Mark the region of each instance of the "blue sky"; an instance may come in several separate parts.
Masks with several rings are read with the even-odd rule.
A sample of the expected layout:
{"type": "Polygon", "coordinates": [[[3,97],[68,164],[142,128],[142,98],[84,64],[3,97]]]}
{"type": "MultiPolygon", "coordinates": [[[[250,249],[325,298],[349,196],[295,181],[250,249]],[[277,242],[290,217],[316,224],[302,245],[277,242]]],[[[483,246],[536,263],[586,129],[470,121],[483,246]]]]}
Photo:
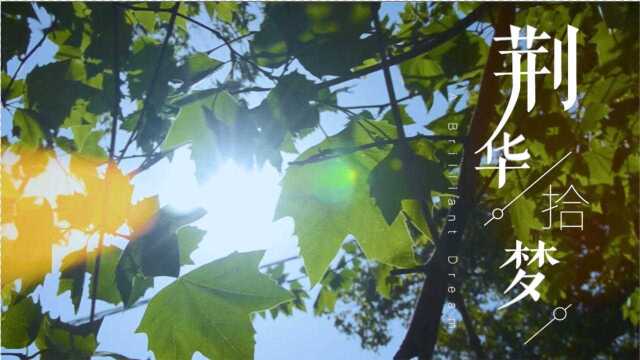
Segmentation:
{"type": "MultiPolygon", "coordinates": [[[[231,163],[224,165],[206,184],[198,184],[193,176],[194,168],[188,147],[184,147],[177,151],[172,162],[163,160],[148,171],[135,178],[135,200],[158,193],[162,205],[170,204],[179,208],[203,206],[209,213],[195,224],[208,232],[193,256],[196,265],[183,268],[183,274],[197,266],[236,251],[266,249],[265,263],[298,254],[297,241],[293,233],[293,221],[287,218],[273,223],[273,214],[280,190],[279,183],[283,174],[268,165],[264,169],[248,171],[231,163]]],[[[332,319],[315,317],[312,313],[295,312],[293,317],[279,317],[275,320],[258,318],[253,322],[257,331],[255,359],[387,359],[392,358],[406,331],[399,323],[391,327],[392,341],[377,353],[361,350],[358,337],[349,337],[334,329],[332,319]]],[[[145,307],[139,307],[106,318],[98,337],[100,343],[99,350],[118,352],[136,358],[145,358],[152,355],[147,350],[146,335],[133,333],[144,313],[145,307]]],[[[341,105],[384,104],[388,99],[382,72],[377,72],[349,83],[352,87],[350,93],[341,93],[338,98],[341,105]]],[[[78,314],[74,314],[68,293],[56,297],[58,274],[47,276],[44,287],[39,290],[39,297],[45,309],[67,321],[89,315],[89,301],[83,301],[78,314]]],[[[407,102],[407,110],[418,124],[410,127],[409,134],[418,131],[430,120],[443,114],[446,109],[444,99],[437,96],[434,107],[427,112],[419,97],[407,102]]],[[[56,46],[47,41],[21,72],[18,78],[24,77],[33,66],[51,62],[56,46]]],[[[348,119],[343,115],[336,113],[322,113],[321,126],[330,134],[340,131],[348,119]]],[[[208,34],[194,28],[193,34],[195,48],[205,50],[217,45],[208,34]]],[[[319,130],[295,144],[300,152],[321,141],[324,136],[319,130]]],[[[398,68],[394,67],[392,73],[397,97],[407,96],[398,68]]],[[[382,9],[393,21],[404,5],[400,3],[384,3],[382,9]]],[[[3,109],[2,135],[10,134],[10,114],[3,109]]],[[[49,20],[43,12],[37,12],[44,23],[32,23],[34,29],[45,29],[49,20]]],[[[156,280],[156,289],[147,293],[146,299],[172,279],[166,278],[156,280]]],[[[296,260],[287,264],[287,269],[295,274],[303,262],[296,260]]],[[[262,100],[264,94],[247,97],[250,106],[255,106],[262,100]]],[[[73,242],[70,247],[57,249],[58,262],[67,250],[78,248],[73,242]]],[[[308,308],[311,309],[318,289],[312,289],[308,308]]],[[[13,74],[18,61],[14,60],[9,63],[9,74],[13,74]]],[[[227,58],[224,49],[211,55],[217,58],[227,58]]],[[[32,36],[30,48],[42,35],[36,31],[32,36]]],[[[98,312],[112,307],[98,301],[98,312]]],[[[133,168],[136,164],[129,163],[123,166],[133,168]]],[[[285,162],[295,157],[286,155],[285,162]]],[[[224,77],[224,69],[219,72],[224,77]]]]}

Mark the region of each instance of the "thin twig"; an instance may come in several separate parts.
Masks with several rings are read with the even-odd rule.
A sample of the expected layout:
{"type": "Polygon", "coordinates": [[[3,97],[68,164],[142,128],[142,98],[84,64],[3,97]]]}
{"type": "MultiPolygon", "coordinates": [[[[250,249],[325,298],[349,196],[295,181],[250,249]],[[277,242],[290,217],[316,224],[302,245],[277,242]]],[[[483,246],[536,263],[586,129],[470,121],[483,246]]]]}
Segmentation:
{"type": "Polygon", "coordinates": [[[411,274],[422,273],[422,274],[426,273],[427,269],[427,265],[421,265],[423,266],[411,267],[413,268],[399,269],[394,269],[390,271],[390,275],[394,275],[395,276],[400,275],[411,274]]]}
{"type": "MultiPolygon", "coordinates": [[[[341,105],[340,108],[353,110],[356,109],[369,109],[373,108],[381,110],[392,105],[390,102],[389,103],[377,104],[354,105],[341,105]]],[[[395,100],[399,103],[409,100],[413,98],[422,95],[419,93],[413,93],[401,98],[395,100]]]]}
{"type": "MultiPolygon", "coordinates": [[[[145,97],[143,105],[135,127],[132,131],[130,136],[120,154],[117,160],[118,164],[120,162],[131,144],[136,137],[138,130],[142,128],[144,121],[144,116],[149,106],[150,99],[153,97],[153,93],[157,83],[168,43],[173,33],[178,9],[180,5],[180,2],[176,2],[176,4],[169,10],[172,14],[170,19],[169,24],[159,55],[155,70],[145,97]]],[[[115,5],[119,7],[123,5],[115,5]]]]}
{"type": "MultiPolygon", "coordinates": [[[[482,4],[469,14],[447,30],[427,37],[422,41],[418,43],[410,50],[404,53],[394,56],[388,58],[388,66],[396,65],[410,59],[421,55],[450,40],[461,33],[470,25],[479,20],[483,13],[488,6],[487,4],[482,4]]],[[[346,82],[369,74],[382,69],[383,67],[382,62],[374,65],[363,68],[353,72],[347,75],[316,84],[317,89],[326,88],[346,82]]]]}
{"type": "Polygon", "coordinates": [[[226,46],[229,44],[239,41],[248,37],[256,34],[258,32],[252,31],[240,36],[235,38],[228,41],[228,43],[224,43],[213,48],[209,50],[203,51],[208,55],[226,46]]]}
{"type": "MultiPolygon", "coordinates": [[[[379,147],[389,145],[398,144],[404,140],[401,139],[389,139],[385,140],[380,140],[370,143],[357,146],[351,146],[322,150],[318,153],[311,156],[305,159],[293,161],[288,163],[289,165],[298,166],[327,160],[376,147],[379,147]]],[[[433,141],[448,140],[464,141],[465,137],[458,136],[438,135],[420,135],[422,134],[404,139],[409,142],[422,139],[433,140],[433,141]]]]}
{"type": "MultiPolygon", "coordinates": [[[[199,21],[194,18],[176,11],[177,16],[197,25],[210,32],[224,43],[220,46],[226,46],[232,55],[237,57],[251,65],[265,76],[271,80],[277,80],[277,77],[262,68],[254,62],[245,56],[236,51],[231,44],[231,43],[237,39],[228,40],[221,32],[199,21]]],[[[142,8],[130,5],[119,5],[128,9],[136,11],[168,12],[171,10],[166,9],[158,9],[142,8]]],[[[214,51],[219,48],[215,48],[209,51],[214,51]]]]}
{"type": "Polygon", "coordinates": [[[459,291],[455,291],[452,295],[456,308],[459,312],[463,320],[470,344],[474,351],[477,359],[485,359],[486,357],[480,340],[475,330],[475,326],[472,318],[469,314],[464,299],[459,291]]]}
{"type": "Polygon", "coordinates": [[[43,31],[43,35],[36,45],[30,50],[24,58],[22,58],[4,91],[2,93],[2,102],[3,106],[6,106],[6,99],[15,81],[18,74],[22,67],[27,61],[35,52],[39,48],[40,48],[46,39],[48,35],[55,27],[56,23],[54,23],[43,31]]]}

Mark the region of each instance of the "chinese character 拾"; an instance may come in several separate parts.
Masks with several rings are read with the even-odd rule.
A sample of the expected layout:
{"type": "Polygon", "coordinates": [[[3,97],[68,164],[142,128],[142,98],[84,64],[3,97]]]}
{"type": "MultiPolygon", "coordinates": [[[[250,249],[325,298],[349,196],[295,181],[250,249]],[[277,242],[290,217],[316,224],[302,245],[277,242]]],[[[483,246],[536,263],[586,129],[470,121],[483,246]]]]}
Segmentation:
{"type": "MultiPolygon", "coordinates": [[[[569,187],[562,195],[553,193],[551,185],[549,187],[549,192],[544,194],[544,196],[548,197],[548,208],[542,211],[543,213],[548,212],[548,224],[542,228],[546,230],[552,229],[553,217],[553,210],[557,208],[561,205],[567,207],[580,205],[584,206],[590,204],[571,184],[569,187]],[[559,196],[557,200],[553,201],[553,197],[556,197],[559,196]]],[[[578,228],[583,231],[584,218],[583,211],[579,210],[560,210],[560,230],[567,228],[578,228]]]]}

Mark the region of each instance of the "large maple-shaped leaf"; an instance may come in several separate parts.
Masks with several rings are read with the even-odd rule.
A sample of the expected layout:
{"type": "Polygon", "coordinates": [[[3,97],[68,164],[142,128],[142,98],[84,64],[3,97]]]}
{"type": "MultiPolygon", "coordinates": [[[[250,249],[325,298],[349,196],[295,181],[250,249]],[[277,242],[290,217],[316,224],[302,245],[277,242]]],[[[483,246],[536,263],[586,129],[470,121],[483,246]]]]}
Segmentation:
{"type": "MultiPolygon", "coordinates": [[[[290,216],[295,220],[295,230],[307,272],[312,283],[318,282],[337,253],[343,240],[349,235],[353,235],[356,239],[367,257],[392,265],[401,267],[412,266],[414,262],[412,243],[404,224],[404,220],[400,216],[389,226],[370,195],[370,190],[367,181],[370,173],[387,155],[392,146],[382,146],[354,152],[330,159],[298,166],[290,166],[282,183],[282,191],[276,211],[275,219],[290,216]]],[[[299,160],[305,160],[311,157],[329,153],[328,150],[338,148],[351,148],[381,140],[395,135],[394,127],[387,123],[364,120],[353,120],[347,128],[302,154],[299,160]]]]}
{"type": "Polygon", "coordinates": [[[137,331],[146,333],[149,339],[149,347],[154,353],[157,359],[190,359],[196,350],[211,359],[239,360],[253,359],[254,343],[254,333],[249,314],[253,312],[267,309],[292,299],[292,295],[256,269],[265,251],[256,251],[244,253],[235,253],[202,266],[183,276],[159,292],[150,302],[137,331]]]}

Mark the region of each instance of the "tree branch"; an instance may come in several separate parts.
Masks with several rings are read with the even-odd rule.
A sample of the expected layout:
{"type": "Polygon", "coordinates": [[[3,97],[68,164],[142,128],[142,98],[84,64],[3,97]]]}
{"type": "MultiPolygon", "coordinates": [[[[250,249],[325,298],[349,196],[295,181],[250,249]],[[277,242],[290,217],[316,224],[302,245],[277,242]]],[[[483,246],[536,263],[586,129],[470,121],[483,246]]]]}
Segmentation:
{"type": "Polygon", "coordinates": [[[2,103],[6,108],[6,99],[15,81],[18,74],[22,67],[27,61],[35,52],[39,48],[40,48],[46,39],[48,35],[55,27],[56,23],[54,23],[43,31],[43,35],[36,45],[30,50],[24,58],[22,58],[10,80],[8,85],[2,93],[2,103]]]}
{"type": "Polygon", "coordinates": [[[114,19],[115,19],[113,27],[114,34],[113,47],[114,45],[113,54],[113,62],[112,67],[114,79],[114,102],[112,106],[112,120],[111,135],[109,151],[109,156],[110,160],[113,160],[116,144],[117,128],[118,120],[120,113],[120,101],[121,97],[120,90],[120,78],[119,47],[119,36],[118,21],[120,14],[119,6],[113,5],[114,19]]]}
{"type": "MultiPolygon", "coordinates": [[[[445,31],[429,36],[422,41],[416,44],[414,48],[404,53],[389,58],[387,64],[391,66],[399,64],[405,61],[423,54],[442,44],[463,32],[468,26],[479,20],[482,14],[488,6],[487,4],[482,4],[449,29],[445,31]]],[[[366,75],[382,69],[384,67],[382,63],[380,63],[355,71],[351,74],[336,78],[316,84],[317,89],[326,88],[346,82],[366,75]]]]}
{"type": "MultiPolygon", "coordinates": [[[[154,73],[148,89],[146,95],[137,123],[119,156],[117,160],[118,164],[120,162],[131,144],[135,138],[139,129],[142,127],[144,120],[144,116],[146,111],[149,106],[150,99],[151,99],[158,80],[163,60],[169,40],[173,33],[178,9],[180,5],[180,2],[176,2],[176,4],[170,9],[171,15],[168,28],[160,52],[158,61],[154,70],[154,73]]],[[[116,6],[122,6],[121,4],[116,6]]]]}
{"type": "Polygon", "coordinates": [[[463,141],[464,137],[457,136],[435,135],[420,135],[422,134],[402,139],[391,139],[374,141],[374,142],[357,146],[342,147],[323,150],[316,154],[312,155],[306,159],[293,161],[288,163],[290,165],[299,166],[328,160],[342,156],[376,147],[386,146],[387,145],[398,144],[404,141],[412,141],[422,139],[426,139],[435,141],[446,140],[456,140],[463,141]]]}
{"type": "MultiPolygon", "coordinates": [[[[389,103],[375,104],[355,105],[339,106],[339,108],[344,109],[354,110],[355,109],[369,109],[374,108],[379,110],[380,111],[392,105],[390,102],[389,103]]],[[[413,98],[422,95],[419,93],[413,93],[404,97],[397,99],[397,102],[400,103],[413,98]]]]}
{"type": "MultiPolygon", "coordinates": [[[[459,184],[459,196],[456,203],[449,213],[456,216],[456,222],[447,222],[440,235],[437,249],[432,262],[433,266],[429,267],[423,287],[407,333],[394,359],[399,360],[410,359],[417,356],[423,359],[431,359],[436,345],[442,310],[447,293],[447,287],[449,268],[448,257],[457,254],[462,235],[470,212],[474,205],[473,199],[474,191],[478,175],[475,168],[480,163],[480,157],[474,151],[481,146],[483,139],[489,128],[489,123],[495,116],[495,105],[499,96],[499,81],[493,74],[500,66],[499,51],[504,45],[493,40],[482,77],[478,102],[472,118],[468,141],[465,142],[459,184]]],[[[495,27],[497,36],[504,36],[508,34],[509,25],[514,21],[514,5],[505,5],[499,8],[498,19],[495,27]]]]}
{"type": "MultiPolygon", "coordinates": [[[[112,117],[112,121],[109,152],[109,167],[113,166],[112,162],[114,157],[116,143],[118,119],[120,112],[120,68],[118,51],[119,47],[118,36],[119,36],[118,21],[120,14],[119,8],[113,4],[112,9],[115,20],[113,24],[114,39],[113,42],[113,59],[112,68],[114,79],[114,101],[111,113],[112,117]]],[[[102,250],[103,246],[104,234],[101,233],[98,241],[98,245],[96,249],[96,253],[95,266],[93,270],[93,281],[91,291],[90,322],[93,322],[95,318],[95,309],[97,298],[97,291],[100,278],[100,271],[102,250]]],[[[108,185],[105,191],[108,191],[108,185]]]]}
{"type": "Polygon", "coordinates": [[[217,46],[209,50],[203,51],[208,55],[226,46],[229,46],[229,44],[236,42],[245,38],[251,36],[255,35],[258,32],[254,31],[251,31],[247,33],[230,40],[227,41],[229,42],[223,42],[223,44],[217,46]]]}
{"type": "Polygon", "coordinates": [[[472,319],[468,312],[464,299],[459,291],[456,291],[452,296],[457,309],[460,313],[463,319],[468,337],[469,342],[475,353],[477,359],[486,359],[486,355],[483,349],[479,338],[475,330],[475,327],[472,319]]]}
{"type": "MultiPolygon", "coordinates": [[[[265,76],[271,80],[278,80],[275,76],[262,68],[250,59],[236,51],[232,46],[231,43],[249,35],[245,35],[235,39],[230,40],[225,37],[221,32],[199,21],[194,18],[176,11],[177,16],[203,28],[216,36],[219,40],[223,42],[222,46],[226,46],[232,55],[251,65],[265,76]]],[[[139,11],[166,12],[172,11],[167,9],[159,9],[141,8],[129,5],[120,5],[130,10],[139,11]]],[[[221,47],[217,47],[207,52],[208,53],[213,52],[221,47]]]]}

